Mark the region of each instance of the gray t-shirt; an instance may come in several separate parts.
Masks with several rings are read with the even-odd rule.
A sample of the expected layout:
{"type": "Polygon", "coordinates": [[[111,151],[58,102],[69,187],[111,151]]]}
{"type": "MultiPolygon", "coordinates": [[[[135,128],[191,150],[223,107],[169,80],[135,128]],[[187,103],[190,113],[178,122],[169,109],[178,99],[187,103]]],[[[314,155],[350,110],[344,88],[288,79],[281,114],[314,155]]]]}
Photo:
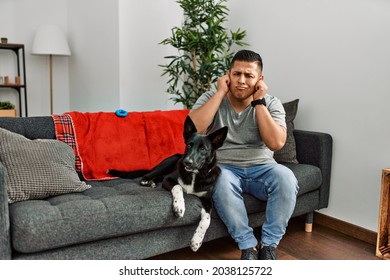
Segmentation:
{"type": "MultiPolygon", "coordinates": [[[[257,164],[274,163],[273,153],[265,144],[261,138],[259,131],[255,114],[255,109],[250,105],[241,112],[236,113],[225,96],[211,124],[206,132],[207,134],[220,128],[226,126],[228,127],[228,135],[222,147],[217,150],[217,155],[219,163],[240,166],[248,166],[257,164]]],[[[275,122],[286,128],[285,115],[285,110],[280,100],[268,94],[265,96],[266,106],[275,122]]],[[[207,102],[214,93],[207,92],[200,96],[192,109],[197,109],[207,102]]]]}

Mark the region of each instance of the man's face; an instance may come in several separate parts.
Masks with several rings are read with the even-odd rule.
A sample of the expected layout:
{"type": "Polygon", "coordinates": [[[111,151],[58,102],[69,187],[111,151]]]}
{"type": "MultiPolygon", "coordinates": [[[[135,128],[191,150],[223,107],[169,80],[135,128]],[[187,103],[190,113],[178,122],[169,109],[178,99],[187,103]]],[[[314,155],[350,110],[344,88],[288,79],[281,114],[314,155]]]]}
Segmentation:
{"type": "Polygon", "coordinates": [[[259,80],[263,79],[260,69],[257,64],[258,63],[253,62],[241,61],[235,61],[229,71],[229,75],[230,81],[229,89],[234,98],[240,100],[244,100],[251,96],[255,91],[255,86],[259,80]]]}

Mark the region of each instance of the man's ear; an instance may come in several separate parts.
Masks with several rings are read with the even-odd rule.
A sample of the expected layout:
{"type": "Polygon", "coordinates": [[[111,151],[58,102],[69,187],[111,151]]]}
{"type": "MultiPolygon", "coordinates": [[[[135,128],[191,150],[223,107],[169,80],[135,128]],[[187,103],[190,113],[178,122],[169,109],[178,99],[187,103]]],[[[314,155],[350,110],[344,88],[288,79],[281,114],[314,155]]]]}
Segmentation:
{"type": "Polygon", "coordinates": [[[226,138],[228,130],[229,129],[225,126],[212,133],[207,136],[211,142],[214,149],[216,149],[220,148],[223,144],[223,143],[226,138]]]}
{"type": "Polygon", "coordinates": [[[188,115],[185,120],[184,127],[183,135],[185,140],[185,141],[193,134],[197,132],[197,130],[192,120],[188,115]]]}

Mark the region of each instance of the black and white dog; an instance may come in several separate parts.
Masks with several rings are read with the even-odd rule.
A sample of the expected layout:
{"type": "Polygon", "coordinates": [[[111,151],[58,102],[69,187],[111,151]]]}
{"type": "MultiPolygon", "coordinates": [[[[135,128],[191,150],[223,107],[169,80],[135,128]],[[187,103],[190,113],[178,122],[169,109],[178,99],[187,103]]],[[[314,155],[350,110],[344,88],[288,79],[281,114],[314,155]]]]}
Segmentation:
{"type": "MultiPolygon", "coordinates": [[[[185,210],[185,203],[183,193],[192,194],[200,198],[202,205],[200,221],[191,241],[190,246],[193,251],[197,251],[201,245],[205,234],[210,224],[210,216],[213,206],[211,195],[217,178],[220,173],[220,169],[217,165],[216,150],[222,146],[227,134],[228,128],[224,127],[207,135],[198,134],[194,124],[188,115],[184,124],[184,137],[186,149],[184,154],[176,154],[164,160],[143,177],[140,182],[141,185],[155,187],[158,182],[162,181],[162,187],[172,192],[173,201],[173,212],[179,218],[184,216],[185,210]]],[[[110,169],[109,173],[121,177],[126,177],[122,174],[110,169]]]]}

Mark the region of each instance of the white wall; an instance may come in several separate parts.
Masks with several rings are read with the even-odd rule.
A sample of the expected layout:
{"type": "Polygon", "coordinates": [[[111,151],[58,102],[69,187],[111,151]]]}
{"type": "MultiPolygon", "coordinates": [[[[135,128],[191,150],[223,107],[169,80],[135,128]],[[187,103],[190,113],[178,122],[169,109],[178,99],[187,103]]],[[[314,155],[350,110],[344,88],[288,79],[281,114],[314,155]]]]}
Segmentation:
{"type": "Polygon", "coordinates": [[[167,63],[163,56],[175,54],[175,50],[168,46],[164,46],[159,44],[162,40],[170,36],[172,27],[180,25],[183,17],[181,9],[176,1],[170,0],[148,1],[154,4],[146,5],[144,1],[137,1],[119,0],[120,46],[120,90],[121,96],[120,103],[123,109],[130,110],[160,110],[165,109],[184,108],[181,104],[174,104],[169,98],[166,92],[167,86],[167,77],[161,77],[162,69],[159,65],[167,63]]]}
{"type": "Polygon", "coordinates": [[[328,132],[333,136],[334,142],[331,190],[329,208],[320,212],[377,232],[379,204],[381,169],[390,167],[390,130],[387,125],[390,120],[390,77],[390,1],[378,0],[334,0],[330,1],[310,0],[277,0],[273,1],[257,0],[237,0],[228,2],[231,10],[229,23],[234,29],[238,26],[248,31],[249,47],[262,53],[265,65],[264,72],[266,81],[270,88],[269,92],[285,101],[300,98],[300,104],[296,124],[296,128],[328,132]]]}
{"type": "MultiPolygon", "coordinates": [[[[31,55],[31,47],[35,31],[37,30],[40,25],[50,23],[58,25],[67,34],[67,0],[58,0],[54,1],[50,0],[0,0],[0,36],[8,38],[10,43],[16,43],[25,44],[26,58],[26,66],[28,105],[29,116],[38,115],[45,115],[50,114],[49,58],[45,56],[35,56],[31,55]]],[[[60,57],[53,57],[53,77],[54,113],[60,113],[69,110],[69,83],[68,58],[60,57]]],[[[2,89],[0,92],[2,96],[0,100],[8,99],[16,104],[16,94],[11,90],[2,89]]],[[[13,66],[12,60],[4,64],[0,64],[0,75],[8,75],[9,71],[13,66]]],[[[3,57],[5,53],[0,53],[3,57]]],[[[14,74],[9,75],[13,78],[14,74]]]]}
{"type": "Polygon", "coordinates": [[[72,46],[72,56],[69,61],[70,83],[70,109],[80,111],[113,111],[119,108],[120,103],[119,72],[119,39],[118,0],[85,0],[81,1],[75,0],[68,0],[69,41],[72,46]]]}
{"type": "Polygon", "coordinates": [[[161,68],[157,65],[164,63],[163,57],[169,54],[169,48],[159,45],[160,41],[170,35],[170,29],[180,23],[182,18],[181,10],[175,1],[169,0],[154,1],[152,6],[140,1],[116,0],[95,1],[91,0],[78,1],[74,0],[68,0],[69,41],[73,48],[72,56],[69,60],[70,84],[70,110],[87,111],[114,111],[119,108],[131,111],[166,109],[181,107],[170,102],[165,94],[166,84],[166,79],[161,78],[161,68]],[[162,13],[163,9],[170,13],[162,13]]]}
{"type": "MultiPolygon", "coordinates": [[[[286,101],[300,97],[299,111],[296,121],[296,128],[328,132],[334,137],[334,150],[330,204],[322,213],[376,231],[378,217],[381,169],[389,166],[390,149],[389,145],[390,131],[386,125],[390,118],[389,104],[390,68],[390,2],[383,0],[294,0],[231,0],[227,3],[230,8],[228,28],[233,29],[240,27],[248,32],[247,40],[250,44],[250,48],[261,53],[265,64],[264,74],[271,93],[286,101]]],[[[165,62],[163,57],[172,53],[173,49],[157,44],[163,39],[169,36],[171,28],[182,21],[181,11],[175,0],[149,0],[149,5],[140,0],[93,1],[59,0],[0,0],[0,36],[7,36],[15,42],[22,43],[30,50],[33,33],[41,23],[56,23],[67,32],[72,53],[71,58],[56,58],[54,62],[55,80],[55,110],[58,114],[69,110],[92,111],[110,111],[120,108],[128,110],[142,110],[167,109],[175,107],[169,100],[166,92],[166,77],[160,77],[161,70],[157,65],[165,62]]],[[[29,108],[32,116],[49,114],[49,98],[48,63],[46,58],[28,55],[29,108]]]]}

